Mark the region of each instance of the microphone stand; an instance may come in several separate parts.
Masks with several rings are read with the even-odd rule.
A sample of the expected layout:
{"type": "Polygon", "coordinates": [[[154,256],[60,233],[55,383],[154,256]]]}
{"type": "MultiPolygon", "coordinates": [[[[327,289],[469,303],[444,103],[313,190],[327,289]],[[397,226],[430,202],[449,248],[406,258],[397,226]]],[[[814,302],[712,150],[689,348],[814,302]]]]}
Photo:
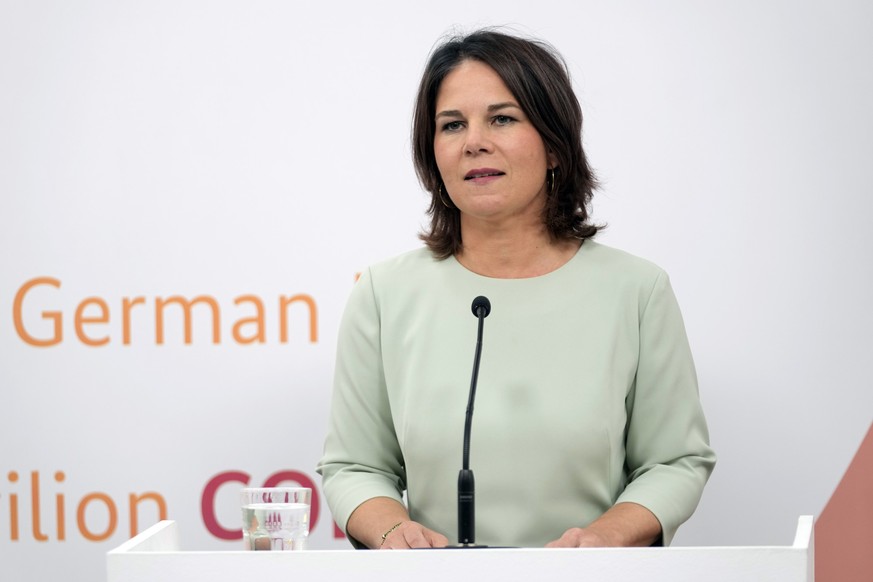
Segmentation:
{"type": "Polygon", "coordinates": [[[478,319],[478,327],[477,338],[469,397],[466,413],[463,446],[462,468],[459,473],[458,482],[458,542],[460,547],[486,547],[475,545],[475,486],[473,473],[469,466],[470,440],[473,410],[481,355],[484,320],[490,313],[491,306],[489,300],[482,295],[473,300],[472,309],[473,313],[478,319]]]}

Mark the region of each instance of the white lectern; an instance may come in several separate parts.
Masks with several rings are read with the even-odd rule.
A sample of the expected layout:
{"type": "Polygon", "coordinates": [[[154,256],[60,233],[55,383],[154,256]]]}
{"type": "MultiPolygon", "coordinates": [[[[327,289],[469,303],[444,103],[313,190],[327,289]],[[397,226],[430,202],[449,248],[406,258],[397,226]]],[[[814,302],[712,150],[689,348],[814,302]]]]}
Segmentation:
{"type": "Polygon", "coordinates": [[[265,582],[271,580],[317,581],[322,580],[354,580],[358,582],[436,582],[474,580],[498,580],[502,582],[540,580],[576,580],[588,582],[729,582],[743,581],[766,582],[812,582],[814,578],[813,547],[813,520],[811,516],[800,516],[793,546],[564,549],[488,549],[391,551],[313,550],[298,552],[180,551],[178,530],[175,521],[162,521],[107,554],[108,582],[265,582]]]}

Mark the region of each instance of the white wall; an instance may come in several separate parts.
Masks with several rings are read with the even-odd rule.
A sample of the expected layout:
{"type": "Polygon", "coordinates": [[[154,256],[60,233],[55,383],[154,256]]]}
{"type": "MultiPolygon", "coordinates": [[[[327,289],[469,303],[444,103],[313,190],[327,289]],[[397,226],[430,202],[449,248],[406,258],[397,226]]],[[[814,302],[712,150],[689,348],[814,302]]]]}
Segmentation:
{"type": "MultiPolygon", "coordinates": [[[[280,2],[46,2],[0,4],[0,575],[20,580],[102,578],[104,553],[129,536],[128,495],[154,491],[164,499],[188,549],[238,549],[239,543],[219,540],[208,532],[201,516],[201,491],[212,476],[229,470],[247,471],[255,484],[278,470],[297,470],[315,479],[329,395],[335,330],[355,273],[369,263],[414,247],[425,204],[409,156],[409,119],[418,77],[434,40],[454,25],[508,24],[552,42],[569,61],[586,117],[586,146],[604,184],[595,199],[595,218],[610,225],[600,240],[654,260],[670,271],[696,355],[704,404],[720,460],[697,514],[679,533],[677,544],[788,544],[798,514],[820,512],[873,418],[873,392],[866,368],[872,355],[873,235],[866,222],[873,213],[873,6],[864,2],[589,2],[445,1],[438,4],[345,2],[315,5],[280,2]],[[184,345],[178,313],[167,307],[165,344],[156,344],[155,298],[213,296],[221,309],[221,343],[213,345],[207,313],[195,307],[192,345],[184,345]],[[42,311],[62,311],[63,341],[47,348],[24,342],[14,326],[14,300],[22,285],[36,277],[55,277],[61,287],[37,286],[22,302],[21,320],[29,334],[47,339],[53,332],[42,311]],[[253,315],[252,303],[233,304],[248,293],[265,301],[266,343],[242,346],[232,338],[233,322],[253,315]],[[109,323],[83,326],[89,338],[109,337],[108,345],[91,348],[76,337],[76,305],[90,296],[106,301],[109,323]],[[317,304],[317,342],[309,342],[309,319],[301,303],[292,308],[288,343],[279,342],[278,296],[309,294],[317,304]],[[40,475],[40,542],[33,533],[31,472],[40,475]],[[130,344],[123,344],[123,299],[144,297],[130,312],[130,344]],[[105,501],[86,501],[97,491],[118,506],[118,524],[110,529],[105,501]],[[105,541],[86,540],[76,516],[81,504],[85,531],[112,533],[105,541]],[[63,541],[59,539],[56,503],[63,499],[63,541]],[[12,506],[18,508],[18,540],[13,535],[12,506]]],[[[233,528],[238,514],[233,482],[217,495],[218,523],[233,528]]],[[[337,547],[324,505],[312,546],[337,547]]],[[[141,526],[156,519],[154,504],[142,503],[141,526]]]]}

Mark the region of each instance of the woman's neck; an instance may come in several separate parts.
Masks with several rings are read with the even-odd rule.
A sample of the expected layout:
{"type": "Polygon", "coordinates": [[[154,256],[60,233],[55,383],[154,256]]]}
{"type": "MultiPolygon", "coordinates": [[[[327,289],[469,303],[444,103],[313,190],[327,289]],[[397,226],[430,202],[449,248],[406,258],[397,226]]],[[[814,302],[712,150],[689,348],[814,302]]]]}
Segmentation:
{"type": "Polygon", "coordinates": [[[568,262],[578,252],[581,242],[575,239],[553,240],[542,224],[525,230],[514,229],[495,229],[487,232],[482,229],[462,229],[463,249],[455,256],[459,263],[470,271],[487,277],[500,278],[527,278],[541,276],[556,270],[568,262]]]}

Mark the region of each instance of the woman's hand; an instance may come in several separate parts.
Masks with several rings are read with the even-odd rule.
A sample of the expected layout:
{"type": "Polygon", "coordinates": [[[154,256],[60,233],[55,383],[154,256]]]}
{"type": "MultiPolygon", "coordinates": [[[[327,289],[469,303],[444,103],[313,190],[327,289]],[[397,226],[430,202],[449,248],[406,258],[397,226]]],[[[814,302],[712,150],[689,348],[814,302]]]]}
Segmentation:
{"type": "Polygon", "coordinates": [[[564,534],[558,539],[548,543],[545,547],[550,548],[573,548],[596,547],[609,547],[615,545],[603,535],[588,528],[571,528],[564,532],[564,534]]]}
{"type": "Polygon", "coordinates": [[[623,502],[615,505],[587,527],[569,529],[558,539],[548,543],[545,547],[615,547],[648,546],[655,542],[661,536],[661,525],[655,516],[646,508],[635,503],[623,502]]]}
{"type": "Polygon", "coordinates": [[[363,502],[352,514],[347,525],[349,535],[361,544],[372,549],[398,549],[446,547],[449,540],[443,535],[427,528],[421,524],[411,520],[405,507],[395,500],[384,497],[376,497],[363,502]]]}
{"type": "Polygon", "coordinates": [[[448,546],[448,539],[443,535],[427,528],[417,522],[411,521],[404,521],[385,536],[384,540],[379,549],[400,549],[423,548],[439,548],[448,546]]]}

